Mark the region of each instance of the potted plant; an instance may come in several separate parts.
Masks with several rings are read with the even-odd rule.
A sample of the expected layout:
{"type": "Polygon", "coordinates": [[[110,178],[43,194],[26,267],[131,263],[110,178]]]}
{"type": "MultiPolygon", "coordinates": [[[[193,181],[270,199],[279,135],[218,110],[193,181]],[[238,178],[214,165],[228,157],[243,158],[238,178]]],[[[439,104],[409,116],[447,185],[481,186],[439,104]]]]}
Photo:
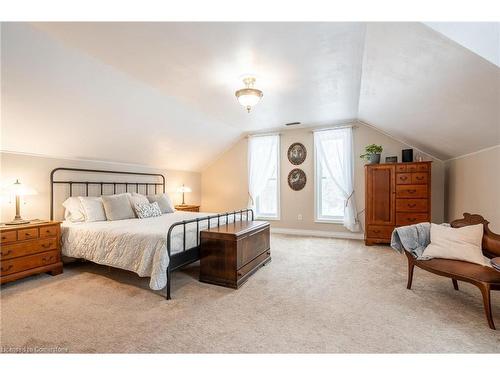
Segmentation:
{"type": "Polygon", "coordinates": [[[370,164],[376,164],[380,163],[380,159],[383,148],[382,146],[374,144],[372,144],[365,147],[365,153],[361,155],[360,154],[360,158],[367,160],[370,164]]]}

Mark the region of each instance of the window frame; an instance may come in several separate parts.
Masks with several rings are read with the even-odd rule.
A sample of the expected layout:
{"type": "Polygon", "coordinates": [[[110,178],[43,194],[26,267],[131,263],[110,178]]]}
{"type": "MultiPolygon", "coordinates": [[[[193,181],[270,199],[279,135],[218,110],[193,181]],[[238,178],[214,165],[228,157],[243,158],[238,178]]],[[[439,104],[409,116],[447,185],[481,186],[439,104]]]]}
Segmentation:
{"type": "Polygon", "coordinates": [[[260,214],[258,211],[259,203],[259,195],[255,199],[255,206],[254,204],[255,212],[255,218],[257,219],[273,221],[279,221],[280,219],[281,206],[280,203],[280,192],[281,188],[280,184],[281,176],[280,162],[281,160],[280,156],[281,144],[281,139],[280,135],[268,135],[271,136],[277,136],[278,140],[276,156],[277,167],[276,174],[276,187],[277,195],[276,193],[277,205],[277,211],[275,216],[273,215],[270,216],[269,213],[264,213],[260,214]]]}
{"type": "Polygon", "coordinates": [[[314,138],[314,186],[314,212],[315,223],[323,223],[342,224],[344,220],[344,215],[340,216],[335,216],[321,215],[322,203],[322,182],[321,180],[323,177],[321,173],[321,164],[318,157],[316,143],[314,138]]]}

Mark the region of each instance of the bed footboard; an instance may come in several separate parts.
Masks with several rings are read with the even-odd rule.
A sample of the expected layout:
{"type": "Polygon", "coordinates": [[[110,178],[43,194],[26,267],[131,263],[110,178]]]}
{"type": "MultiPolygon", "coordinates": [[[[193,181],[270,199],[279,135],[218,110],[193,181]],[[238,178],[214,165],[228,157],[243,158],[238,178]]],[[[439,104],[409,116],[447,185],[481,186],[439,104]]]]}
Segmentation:
{"type": "Polygon", "coordinates": [[[252,209],[243,209],[238,211],[229,212],[210,215],[189,220],[180,221],[173,224],[169,229],[167,236],[167,250],[169,258],[169,265],[167,269],[167,273],[166,300],[171,299],[171,274],[173,271],[200,259],[200,228],[206,223],[207,229],[229,224],[231,217],[233,222],[240,221],[254,221],[254,213],[252,209]],[[172,247],[172,236],[173,230],[178,227],[182,227],[182,250],[171,255],[172,247]],[[186,249],[186,226],[190,224],[196,226],[196,245],[186,249]]]}

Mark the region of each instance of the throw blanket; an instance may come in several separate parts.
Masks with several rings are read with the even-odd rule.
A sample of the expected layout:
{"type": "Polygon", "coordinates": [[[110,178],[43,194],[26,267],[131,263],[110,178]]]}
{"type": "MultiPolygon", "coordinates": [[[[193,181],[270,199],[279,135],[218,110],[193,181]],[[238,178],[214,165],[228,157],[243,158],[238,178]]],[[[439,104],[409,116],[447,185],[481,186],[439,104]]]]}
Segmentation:
{"type": "Polygon", "coordinates": [[[408,251],[416,258],[421,257],[424,250],[430,242],[430,223],[426,222],[427,223],[420,223],[412,225],[395,228],[391,237],[391,247],[402,254],[405,249],[408,251]]]}

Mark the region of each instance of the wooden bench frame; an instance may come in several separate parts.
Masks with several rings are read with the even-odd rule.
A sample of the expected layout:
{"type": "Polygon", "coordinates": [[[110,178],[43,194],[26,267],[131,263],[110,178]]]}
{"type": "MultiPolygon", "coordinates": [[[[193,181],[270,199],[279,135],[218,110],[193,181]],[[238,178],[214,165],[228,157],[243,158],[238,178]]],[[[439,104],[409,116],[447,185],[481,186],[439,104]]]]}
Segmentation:
{"type": "MultiPolygon", "coordinates": [[[[492,316],[490,290],[500,290],[500,272],[488,267],[462,261],[443,259],[419,260],[415,259],[413,255],[405,249],[405,254],[408,260],[408,276],[407,289],[411,289],[413,276],[413,271],[415,266],[438,275],[451,278],[455,290],[458,290],[458,280],[470,283],[478,287],[482,293],[484,308],[489,327],[495,330],[495,326],[492,316]]],[[[464,213],[464,218],[451,222],[451,226],[455,228],[478,224],[483,224],[484,228],[482,243],[483,254],[489,258],[500,257],[500,235],[492,232],[488,227],[489,222],[480,215],[474,214],[464,213]]]]}

